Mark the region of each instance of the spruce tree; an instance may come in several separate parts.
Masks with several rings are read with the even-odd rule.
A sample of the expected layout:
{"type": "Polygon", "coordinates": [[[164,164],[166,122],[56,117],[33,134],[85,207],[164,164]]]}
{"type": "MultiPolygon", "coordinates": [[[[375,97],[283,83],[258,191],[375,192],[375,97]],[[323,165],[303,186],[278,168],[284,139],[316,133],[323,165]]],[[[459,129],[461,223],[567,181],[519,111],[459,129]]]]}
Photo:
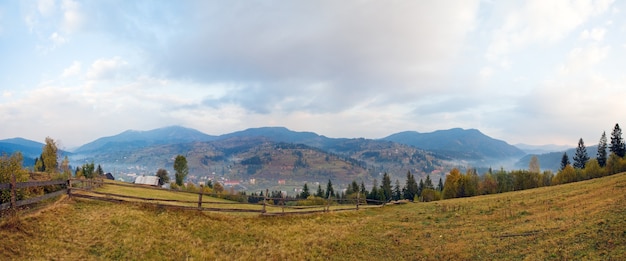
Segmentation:
{"type": "Polygon", "coordinates": [[[439,182],[437,188],[438,191],[443,191],[443,187],[444,187],[442,180],[442,179],[440,176],[439,182]]]}
{"type": "Polygon", "coordinates": [[[606,134],[607,133],[603,132],[600,140],[598,145],[597,160],[600,167],[604,167],[606,166],[607,158],[607,139],[606,134]]]}
{"type": "Polygon", "coordinates": [[[306,182],[303,187],[303,189],[300,195],[300,198],[305,199],[306,199],[310,196],[310,192],[307,184],[306,182]]]}
{"type": "Polygon", "coordinates": [[[335,195],[332,183],[330,179],[329,178],[327,185],[326,194],[326,198],[331,197],[335,197],[335,195]]]}
{"type": "Polygon", "coordinates": [[[324,192],[321,187],[321,185],[318,185],[318,187],[317,191],[315,195],[317,197],[323,198],[324,196],[324,192]]]}
{"type": "Polygon", "coordinates": [[[623,158],[626,153],[626,148],[624,142],[622,138],[622,133],[621,129],[617,123],[616,124],[611,135],[611,140],[610,151],[615,154],[621,158],[623,158]]]}
{"type": "Polygon", "coordinates": [[[434,185],[431,180],[429,175],[427,175],[427,176],[424,183],[424,188],[429,189],[434,189],[434,185]]]}
{"type": "Polygon", "coordinates": [[[581,138],[580,137],[574,158],[574,162],[573,167],[576,168],[580,169],[584,169],[586,164],[589,159],[589,157],[587,154],[583,139],[581,138]]]}
{"type": "Polygon", "coordinates": [[[407,173],[407,180],[405,186],[404,194],[404,198],[413,201],[414,197],[418,195],[418,185],[414,177],[409,170],[407,173]]]}
{"type": "Polygon", "coordinates": [[[564,152],[564,153],[561,160],[561,166],[560,170],[566,169],[565,168],[566,166],[571,164],[570,163],[569,158],[566,152],[564,152]]]}
{"type": "Polygon", "coordinates": [[[397,200],[395,201],[402,199],[402,193],[399,180],[396,180],[395,185],[393,191],[393,200],[397,200]]]}
{"type": "Polygon", "coordinates": [[[392,188],[391,181],[389,175],[385,172],[383,176],[381,187],[384,197],[382,200],[387,201],[391,199],[392,197],[392,188]]]}

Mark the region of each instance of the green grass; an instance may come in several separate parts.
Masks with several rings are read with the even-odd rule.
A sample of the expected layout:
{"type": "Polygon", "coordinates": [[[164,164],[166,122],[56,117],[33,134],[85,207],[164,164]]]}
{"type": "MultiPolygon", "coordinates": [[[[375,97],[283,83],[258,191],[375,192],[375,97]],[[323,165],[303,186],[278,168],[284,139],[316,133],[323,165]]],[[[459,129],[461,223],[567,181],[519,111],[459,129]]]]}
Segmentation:
{"type": "Polygon", "coordinates": [[[121,204],[79,199],[65,200],[37,213],[0,222],[0,251],[5,259],[32,260],[49,259],[76,260],[211,260],[215,259],[294,260],[326,259],[337,260],[488,260],[619,260],[626,256],[626,173],[613,176],[576,183],[502,194],[424,203],[398,205],[357,211],[278,217],[246,216],[224,213],[167,210],[140,204],[121,204]]]}

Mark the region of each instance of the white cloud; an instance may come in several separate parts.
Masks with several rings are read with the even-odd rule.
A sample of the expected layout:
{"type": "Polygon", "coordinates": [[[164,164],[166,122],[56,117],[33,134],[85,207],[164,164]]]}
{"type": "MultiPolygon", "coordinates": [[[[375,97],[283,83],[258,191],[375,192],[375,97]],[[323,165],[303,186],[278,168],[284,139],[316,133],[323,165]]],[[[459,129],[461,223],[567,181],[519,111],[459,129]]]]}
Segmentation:
{"type": "Polygon", "coordinates": [[[80,74],[82,67],[81,63],[77,61],[74,61],[71,66],[63,70],[62,77],[65,78],[71,77],[80,74]]]}
{"type": "Polygon", "coordinates": [[[479,73],[482,79],[487,79],[491,77],[493,73],[493,69],[490,67],[486,66],[481,69],[479,73]]]}
{"type": "Polygon", "coordinates": [[[39,0],[37,3],[37,8],[40,14],[44,16],[49,16],[53,14],[56,10],[56,5],[55,0],[39,0]]]}
{"type": "Polygon", "coordinates": [[[514,6],[507,10],[503,24],[492,33],[492,39],[487,51],[486,56],[490,61],[497,61],[511,53],[532,44],[553,45],[559,40],[563,38],[591,17],[604,13],[608,10],[613,1],[611,0],[598,0],[600,1],[587,0],[571,2],[566,0],[554,1],[533,0],[522,2],[524,6],[514,6]]]}
{"type": "Polygon", "coordinates": [[[587,30],[583,30],[585,31],[581,32],[580,38],[584,40],[592,40],[597,41],[599,42],[604,40],[604,37],[606,33],[606,29],[604,28],[594,28],[591,31],[587,30]]]}
{"type": "Polygon", "coordinates": [[[110,59],[99,59],[94,61],[86,75],[88,79],[93,80],[101,80],[112,79],[118,77],[120,70],[124,68],[128,63],[120,57],[114,57],[110,59]]]}
{"type": "Polygon", "coordinates": [[[60,35],[56,32],[55,32],[50,35],[49,40],[51,40],[53,44],[53,48],[55,48],[66,43],[67,41],[64,37],[60,35]]]}
{"type": "Polygon", "coordinates": [[[80,9],[80,5],[78,2],[71,0],[62,0],[63,20],[62,24],[64,29],[69,32],[74,32],[82,28],[85,21],[85,18],[83,14],[80,9]]]}
{"type": "Polygon", "coordinates": [[[565,75],[576,75],[582,72],[587,72],[597,64],[599,63],[607,57],[610,50],[610,46],[592,46],[585,48],[576,48],[569,52],[566,63],[560,66],[558,70],[560,74],[565,75]]]}

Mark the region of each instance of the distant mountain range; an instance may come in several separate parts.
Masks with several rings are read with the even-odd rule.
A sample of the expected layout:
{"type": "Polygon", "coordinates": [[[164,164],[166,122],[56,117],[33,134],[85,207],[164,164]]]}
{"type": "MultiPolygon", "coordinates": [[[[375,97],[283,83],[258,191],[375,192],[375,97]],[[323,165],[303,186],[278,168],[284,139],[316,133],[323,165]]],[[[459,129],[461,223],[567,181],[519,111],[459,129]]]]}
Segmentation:
{"type": "MultiPolygon", "coordinates": [[[[116,135],[100,138],[79,147],[70,154],[71,163],[77,166],[91,162],[102,165],[105,170],[124,175],[153,174],[159,168],[166,168],[173,174],[173,158],[180,153],[188,158],[191,180],[200,181],[210,178],[216,178],[257,183],[282,181],[295,183],[307,181],[325,182],[330,179],[340,182],[349,182],[356,179],[368,182],[379,178],[385,171],[395,179],[404,180],[408,170],[420,177],[430,176],[435,180],[441,177],[452,167],[470,167],[493,166],[504,160],[517,160],[526,155],[524,151],[501,140],[493,139],[475,129],[466,130],[458,128],[425,133],[410,131],[396,133],[381,139],[347,138],[331,138],[311,132],[296,132],[283,127],[271,127],[253,128],[217,136],[208,135],[194,129],[177,126],[171,126],[147,131],[129,130],[116,135]]],[[[42,143],[17,138],[0,141],[0,152],[10,153],[20,151],[28,158],[35,158],[41,153],[42,143]]],[[[25,162],[26,167],[33,165],[25,162]]]]}
{"type": "Polygon", "coordinates": [[[420,133],[413,131],[400,132],[389,136],[382,140],[386,140],[413,146],[438,153],[455,159],[476,160],[514,158],[520,157],[526,154],[522,150],[503,141],[491,138],[487,136],[475,129],[466,130],[457,128],[446,130],[440,130],[429,133],[420,133]]]}

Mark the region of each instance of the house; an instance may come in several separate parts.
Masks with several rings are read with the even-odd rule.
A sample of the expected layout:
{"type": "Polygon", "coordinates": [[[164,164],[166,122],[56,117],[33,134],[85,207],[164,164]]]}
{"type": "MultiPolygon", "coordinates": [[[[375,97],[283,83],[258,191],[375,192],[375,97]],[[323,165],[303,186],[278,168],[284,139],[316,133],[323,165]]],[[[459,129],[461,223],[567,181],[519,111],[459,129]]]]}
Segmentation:
{"type": "Polygon", "coordinates": [[[114,176],[109,172],[110,173],[106,173],[105,175],[106,179],[113,180],[115,180],[114,176]]]}
{"type": "Polygon", "coordinates": [[[135,184],[148,185],[155,186],[159,186],[159,177],[155,176],[137,176],[134,182],[135,184]]]}

